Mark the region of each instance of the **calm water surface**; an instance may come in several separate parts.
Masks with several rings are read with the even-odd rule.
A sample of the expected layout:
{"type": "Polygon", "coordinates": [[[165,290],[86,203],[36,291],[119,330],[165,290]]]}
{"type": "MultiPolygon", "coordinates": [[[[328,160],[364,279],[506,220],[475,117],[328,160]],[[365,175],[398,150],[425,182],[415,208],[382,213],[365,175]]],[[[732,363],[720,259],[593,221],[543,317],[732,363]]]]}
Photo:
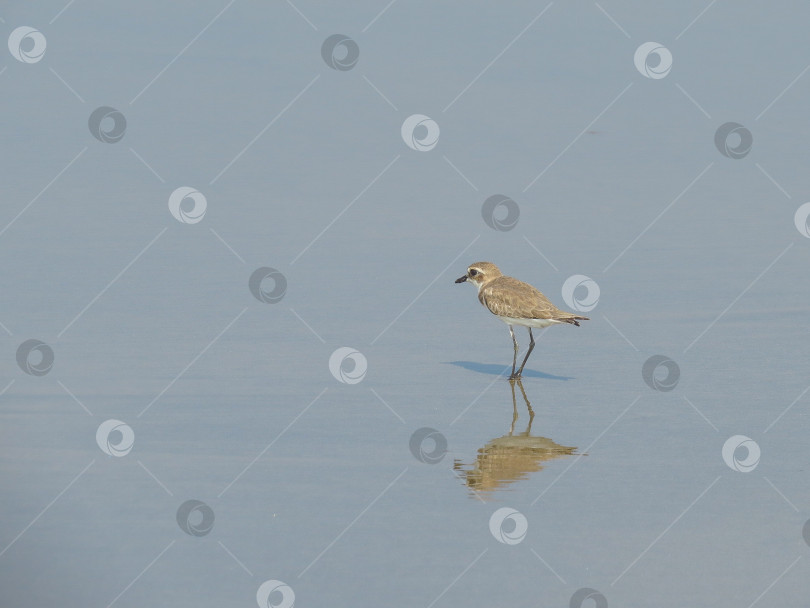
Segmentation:
{"type": "MultiPolygon", "coordinates": [[[[431,606],[567,606],[590,594],[583,606],[804,606],[810,565],[808,454],[808,240],[793,221],[810,188],[805,160],[809,88],[805,4],[789,2],[780,8],[688,2],[644,12],[631,3],[578,5],[519,3],[512,6],[360,3],[349,6],[150,3],[138,7],[13,3],[0,14],[6,38],[20,25],[39,29],[48,45],[39,62],[0,59],[3,203],[0,209],[0,328],[5,354],[0,360],[0,584],[3,606],[255,606],[257,593],[276,605],[431,606]],[[480,259],[538,287],[563,309],[594,294],[563,289],[569,276],[587,275],[600,289],[588,322],[536,332],[537,345],[519,386],[502,377],[513,353],[507,328],[479,305],[472,288],[452,281],[480,259]],[[672,52],[672,70],[663,78],[646,78],[632,62],[635,50],[651,40],[672,52]],[[431,117],[441,131],[434,149],[419,152],[402,139],[401,124],[414,113],[431,117]],[[88,129],[88,117],[98,106],[111,106],[127,119],[122,140],[104,144],[88,129]],[[194,187],[207,201],[199,222],[178,222],[166,204],[178,187],[194,187]],[[344,71],[327,66],[321,46],[335,32],[357,43],[359,62],[344,71]],[[734,160],[715,146],[716,130],[732,120],[752,134],[752,149],[734,160]],[[482,217],[483,201],[497,193],[514,199],[520,216],[482,217]],[[250,277],[260,268],[277,269],[287,282],[259,281],[268,303],[250,292],[250,277]],[[657,354],[669,361],[643,377],[644,363],[657,354]]],[[[196,219],[202,211],[188,198],[179,208],[196,219]]],[[[336,49],[337,62],[353,57],[352,45],[336,49]]],[[[425,142],[433,127],[424,122],[413,134],[425,142]]]]}

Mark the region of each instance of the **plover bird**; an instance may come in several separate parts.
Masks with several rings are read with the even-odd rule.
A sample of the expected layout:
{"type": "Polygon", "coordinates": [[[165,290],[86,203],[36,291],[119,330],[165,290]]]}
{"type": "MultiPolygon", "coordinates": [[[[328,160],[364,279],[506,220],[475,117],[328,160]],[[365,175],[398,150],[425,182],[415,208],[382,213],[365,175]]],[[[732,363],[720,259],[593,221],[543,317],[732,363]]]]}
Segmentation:
{"type": "Polygon", "coordinates": [[[467,273],[454,283],[471,282],[478,288],[478,300],[501,320],[508,324],[514,347],[512,373],[509,378],[511,380],[520,378],[525,365],[535,345],[532,328],[541,328],[560,323],[567,323],[579,326],[580,322],[589,318],[560,310],[549,301],[539,290],[528,284],[512,277],[504,276],[495,264],[488,262],[477,262],[468,267],[467,273]],[[530,342],[526,355],[519,369],[515,372],[518,345],[513,330],[513,324],[528,327],[530,342]]]}

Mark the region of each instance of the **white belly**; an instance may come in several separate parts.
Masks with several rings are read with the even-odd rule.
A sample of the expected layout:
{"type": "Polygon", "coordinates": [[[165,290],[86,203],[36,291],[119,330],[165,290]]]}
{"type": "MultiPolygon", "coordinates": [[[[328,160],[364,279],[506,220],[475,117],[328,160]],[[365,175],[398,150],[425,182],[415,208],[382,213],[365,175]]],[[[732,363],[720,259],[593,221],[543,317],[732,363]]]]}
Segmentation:
{"type": "Polygon", "coordinates": [[[561,323],[561,321],[549,319],[514,318],[496,315],[499,319],[510,325],[517,325],[529,327],[540,328],[548,327],[548,326],[561,323]]]}

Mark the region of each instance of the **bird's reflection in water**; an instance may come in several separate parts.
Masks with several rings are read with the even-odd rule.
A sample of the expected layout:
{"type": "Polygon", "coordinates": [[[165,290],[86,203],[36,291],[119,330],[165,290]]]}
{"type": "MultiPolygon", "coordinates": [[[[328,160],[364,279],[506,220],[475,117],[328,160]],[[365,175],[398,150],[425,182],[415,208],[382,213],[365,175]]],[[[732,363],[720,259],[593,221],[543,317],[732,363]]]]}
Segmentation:
{"type": "Polygon", "coordinates": [[[508,488],[510,484],[526,478],[532,473],[543,469],[543,463],[554,459],[576,454],[577,448],[560,445],[549,438],[531,435],[531,429],[534,418],[534,412],[528,399],[521,380],[510,380],[513,406],[513,416],[509,432],[505,435],[491,440],[478,450],[478,455],[473,463],[467,464],[455,459],[453,468],[469,488],[480,498],[489,493],[508,488]],[[515,425],[519,417],[518,412],[515,385],[519,387],[529,415],[526,431],[515,433],[515,425]]]}

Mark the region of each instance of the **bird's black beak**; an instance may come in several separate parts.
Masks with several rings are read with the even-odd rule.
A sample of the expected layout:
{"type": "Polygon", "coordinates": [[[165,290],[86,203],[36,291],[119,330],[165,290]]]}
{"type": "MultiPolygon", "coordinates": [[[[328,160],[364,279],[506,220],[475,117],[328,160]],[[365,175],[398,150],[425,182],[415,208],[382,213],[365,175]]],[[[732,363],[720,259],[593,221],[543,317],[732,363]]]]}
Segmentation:
{"type": "Polygon", "coordinates": [[[466,281],[467,281],[467,275],[465,275],[455,280],[455,283],[462,283],[466,281]]]}

